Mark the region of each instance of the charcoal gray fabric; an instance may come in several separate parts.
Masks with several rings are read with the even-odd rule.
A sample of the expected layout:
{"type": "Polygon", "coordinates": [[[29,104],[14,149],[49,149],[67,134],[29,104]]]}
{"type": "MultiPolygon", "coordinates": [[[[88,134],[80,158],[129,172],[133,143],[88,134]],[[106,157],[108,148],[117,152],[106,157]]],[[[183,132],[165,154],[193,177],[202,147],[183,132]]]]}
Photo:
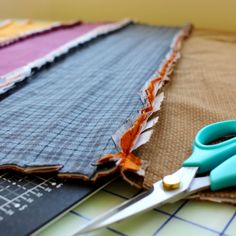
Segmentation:
{"type": "Polygon", "coordinates": [[[71,54],[63,60],[40,72],[27,84],[8,97],[1,101],[0,106],[0,165],[7,164],[14,164],[22,167],[35,166],[58,165],[62,166],[60,173],[77,173],[92,177],[97,168],[92,164],[104,154],[117,152],[113,143],[111,136],[127,119],[134,116],[143,105],[138,94],[143,85],[157,69],[166,54],[170,49],[171,42],[180,29],[179,28],[157,27],[137,24],[133,24],[113,34],[96,41],[71,54]]]}

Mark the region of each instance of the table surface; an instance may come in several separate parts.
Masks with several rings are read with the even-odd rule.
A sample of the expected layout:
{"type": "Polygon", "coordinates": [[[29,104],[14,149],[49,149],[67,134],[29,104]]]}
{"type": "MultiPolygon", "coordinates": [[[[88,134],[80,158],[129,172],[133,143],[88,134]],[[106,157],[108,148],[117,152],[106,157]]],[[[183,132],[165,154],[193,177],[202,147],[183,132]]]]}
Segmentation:
{"type": "MultiPolygon", "coordinates": [[[[236,235],[236,206],[201,201],[185,200],[173,204],[169,204],[140,215],[131,218],[120,223],[114,224],[107,228],[101,229],[85,235],[89,236],[126,235],[136,236],[163,235],[167,236],[175,234],[175,236],[192,235],[202,236],[209,235],[236,235]]],[[[109,209],[123,202],[139,193],[140,191],[130,186],[121,179],[118,179],[113,182],[76,207],[65,215],[37,233],[37,236],[64,235],[62,236],[70,235],[84,225],[89,221],[109,209]]]]}
{"type": "MultiPolygon", "coordinates": [[[[174,236],[193,235],[201,236],[210,235],[236,235],[236,207],[228,205],[222,204],[199,201],[188,201],[184,200],[173,204],[169,204],[159,208],[150,211],[141,215],[136,216],[122,222],[113,225],[107,228],[96,231],[86,235],[100,236],[113,235],[132,235],[136,236],[151,235],[176,235],[174,236]]],[[[92,219],[113,207],[138,194],[139,190],[133,188],[122,180],[118,179],[101,190],[85,201],[81,203],[62,217],[40,231],[37,235],[39,236],[64,235],[62,236],[70,235],[82,226],[92,219]]]]}

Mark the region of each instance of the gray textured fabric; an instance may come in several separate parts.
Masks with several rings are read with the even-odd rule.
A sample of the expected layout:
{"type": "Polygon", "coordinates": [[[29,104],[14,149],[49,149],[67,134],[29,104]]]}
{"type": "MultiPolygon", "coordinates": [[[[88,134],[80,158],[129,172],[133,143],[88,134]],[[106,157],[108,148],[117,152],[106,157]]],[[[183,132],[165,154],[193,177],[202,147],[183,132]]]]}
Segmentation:
{"type": "Polygon", "coordinates": [[[153,74],[168,51],[174,36],[179,32],[179,28],[158,27],[135,24],[102,39],[98,40],[75,52],[63,60],[40,72],[27,84],[10,96],[0,102],[0,122],[1,126],[0,133],[0,164],[14,164],[22,167],[33,166],[58,165],[63,166],[59,173],[79,173],[90,177],[96,170],[96,167],[92,165],[97,159],[106,154],[116,152],[111,136],[127,119],[137,114],[137,110],[143,106],[138,94],[143,85],[153,74]]]}

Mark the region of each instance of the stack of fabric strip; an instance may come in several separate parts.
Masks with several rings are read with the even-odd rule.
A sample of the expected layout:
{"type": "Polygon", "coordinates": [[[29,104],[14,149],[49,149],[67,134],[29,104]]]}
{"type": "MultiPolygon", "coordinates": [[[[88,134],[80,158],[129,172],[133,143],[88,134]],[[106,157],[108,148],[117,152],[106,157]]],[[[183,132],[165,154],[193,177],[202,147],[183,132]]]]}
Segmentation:
{"type": "MultiPolygon", "coordinates": [[[[176,62],[180,57],[180,48],[183,41],[191,31],[191,25],[179,27],[154,26],[136,23],[128,20],[112,23],[86,23],[79,21],[66,23],[54,22],[15,21],[7,20],[0,23],[0,121],[1,125],[0,134],[0,169],[12,169],[26,173],[57,172],[59,178],[76,178],[95,181],[100,177],[116,172],[120,172],[124,179],[138,187],[149,187],[163,174],[168,174],[179,167],[177,163],[167,168],[162,160],[164,155],[157,155],[153,153],[160,153],[160,140],[153,145],[152,140],[153,127],[158,121],[156,113],[160,108],[164,97],[163,90],[176,62]],[[145,145],[151,138],[150,144],[145,145]],[[155,150],[150,154],[153,146],[155,150]]],[[[188,88],[184,85],[192,86],[193,82],[183,81],[181,94],[188,94],[188,88]]],[[[161,128],[171,133],[170,120],[165,125],[162,120],[161,128]]],[[[176,105],[167,103],[170,114],[176,105]]],[[[163,145],[165,149],[171,141],[167,139],[163,145]]],[[[172,163],[172,158],[169,154],[166,160],[172,163]]],[[[232,105],[232,115],[236,114],[235,109],[232,105]]],[[[195,70],[192,65],[185,70],[195,70]]],[[[196,133],[196,126],[191,126],[192,130],[196,133]]],[[[170,117],[175,120],[174,113],[170,117]]],[[[217,116],[210,120],[216,121],[217,116]]],[[[209,200],[217,199],[212,196],[209,200]]],[[[195,113],[189,108],[190,113],[195,113]]],[[[161,114],[161,119],[166,116],[161,114]]],[[[222,118],[230,118],[230,115],[222,118]]],[[[198,109],[197,105],[194,110],[198,109]]]]}
{"type": "Polygon", "coordinates": [[[55,22],[43,22],[26,20],[20,21],[10,20],[6,20],[0,23],[0,44],[1,46],[8,45],[16,41],[24,38],[28,36],[31,36],[38,33],[56,28],[62,25],[62,24],[55,22]]]}

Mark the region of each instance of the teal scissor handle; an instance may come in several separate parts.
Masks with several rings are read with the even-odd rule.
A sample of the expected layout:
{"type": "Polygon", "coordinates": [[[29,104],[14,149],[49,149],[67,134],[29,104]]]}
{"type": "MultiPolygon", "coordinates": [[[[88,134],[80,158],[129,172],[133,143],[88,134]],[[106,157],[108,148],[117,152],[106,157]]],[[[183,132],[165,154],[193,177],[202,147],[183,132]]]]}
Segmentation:
{"type": "Polygon", "coordinates": [[[231,157],[220,165],[211,171],[210,175],[211,189],[213,191],[214,191],[225,188],[230,187],[236,186],[236,155],[232,156],[234,157],[231,157]]]}
{"type": "MultiPolygon", "coordinates": [[[[236,135],[236,120],[228,120],[211,124],[201,129],[196,136],[193,145],[193,152],[191,156],[185,161],[184,160],[183,166],[187,167],[199,167],[198,172],[199,174],[209,172],[229,158],[236,154],[236,136],[230,139],[217,144],[209,145],[209,143],[219,138],[230,135],[236,135]]],[[[234,167],[236,172],[235,165],[234,167]]]]}

